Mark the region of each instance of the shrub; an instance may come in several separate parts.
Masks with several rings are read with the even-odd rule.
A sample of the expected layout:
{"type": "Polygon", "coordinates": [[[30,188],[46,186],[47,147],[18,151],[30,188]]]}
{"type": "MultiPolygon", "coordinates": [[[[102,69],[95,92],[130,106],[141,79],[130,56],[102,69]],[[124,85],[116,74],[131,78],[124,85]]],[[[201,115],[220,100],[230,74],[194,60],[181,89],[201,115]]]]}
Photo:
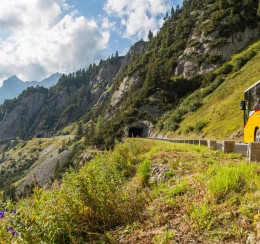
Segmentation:
{"type": "Polygon", "coordinates": [[[228,64],[224,64],[220,69],[220,73],[225,74],[225,75],[231,73],[233,70],[233,66],[231,64],[227,63],[228,64]]]}

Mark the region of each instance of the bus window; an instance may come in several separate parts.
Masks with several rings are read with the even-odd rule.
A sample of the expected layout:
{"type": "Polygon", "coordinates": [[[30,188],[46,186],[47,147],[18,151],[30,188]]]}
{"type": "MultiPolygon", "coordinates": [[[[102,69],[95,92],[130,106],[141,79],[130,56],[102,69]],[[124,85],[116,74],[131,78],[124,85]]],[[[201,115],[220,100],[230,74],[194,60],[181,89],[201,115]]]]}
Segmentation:
{"type": "Polygon", "coordinates": [[[259,142],[260,140],[260,81],[259,81],[247,89],[244,94],[244,101],[241,101],[241,103],[244,102],[247,104],[244,106],[239,106],[244,108],[244,120],[244,140],[246,143],[251,142],[259,142]]]}
{"type": "Polygon", "coordinates": [[[259,110],[260,108],[260,98],[257,98],[257,99],[253,107],[253,110],[259,110]]]}

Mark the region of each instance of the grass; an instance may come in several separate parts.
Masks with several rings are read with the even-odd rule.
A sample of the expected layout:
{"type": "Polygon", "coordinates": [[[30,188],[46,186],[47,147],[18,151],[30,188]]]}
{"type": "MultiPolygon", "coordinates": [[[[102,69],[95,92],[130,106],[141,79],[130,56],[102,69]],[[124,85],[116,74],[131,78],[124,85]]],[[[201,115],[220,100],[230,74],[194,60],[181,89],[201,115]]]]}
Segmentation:
{"type": "MultiPolygon", "coordinates": [[[[259,67],[260,63],[260,41],[257,41],[239,54],[234,55],[228,63],[233,67],[235,67],[229,74],[225,75],[225,79],[223,83],[216,88],[212,93],[199,100],[201,106],[195,111],[187,113],[182,121],[178,125],[178,129],[173,133],[168,133],[176,137],[205,137],[211,139],[216,139],[231,138],[240,141],[244,138],[234,136],[237,133],[243,131],[243,113],[239,108],[240,101],[244,99],[244,91],[260,79],[259,67]],[[248,58],[249,61],[245,61],[244,58],[248,58]]],[[[221,67],[215,73],[221,73],[221,67]]],[[[200,93],[203,93],[204,88],[202,88],[200,93]]]]}
{"type": "Polygon", "coordinates": [[[36,189],[32,197],[20,201],[14,206],[10,203],[1,203],[0,209],[8,209],[4,218],[0,219],[0,243],[10,242],[15,243],[90,243],[123,242],[136,243],[140,242],[157,243],[186,242],[190,240],[206,243],[223,242],[245,242],[248,233],[256,234],[256,226],[259,222],[260,194],[259,164],[255,163],[248,164],[239,154],[224,154],[220,151],[214,151],[204,147],[166,142],[140,139],[128,139],[122,144],[118,143],[113,151],[97,155],[91,162],[86,164],[78,171],[73,171],[65,175],[60,186],[56,185],[52,190],[36,189]],[[159,166],[163,169],[167,168],[167,176],[164,181],[158,182],[151,177],[157,177],[154,168],[159,166]],[[18,232],[13,236],[6,229],[10,225],[18,232]],[[10,210],[15,208],[19,214],[10,215],[10,210]]]}

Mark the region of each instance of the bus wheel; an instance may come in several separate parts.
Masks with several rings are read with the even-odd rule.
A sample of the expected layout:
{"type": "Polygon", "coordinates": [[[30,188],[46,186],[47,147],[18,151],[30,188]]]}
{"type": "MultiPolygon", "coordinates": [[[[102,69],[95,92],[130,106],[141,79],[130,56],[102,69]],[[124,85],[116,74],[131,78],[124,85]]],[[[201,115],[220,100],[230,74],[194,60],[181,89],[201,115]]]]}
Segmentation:
{"type": "Polygon", "coordinates": [[[255,142],[260,142],[260,131],[257,127],[255,134],[255,142]]]}

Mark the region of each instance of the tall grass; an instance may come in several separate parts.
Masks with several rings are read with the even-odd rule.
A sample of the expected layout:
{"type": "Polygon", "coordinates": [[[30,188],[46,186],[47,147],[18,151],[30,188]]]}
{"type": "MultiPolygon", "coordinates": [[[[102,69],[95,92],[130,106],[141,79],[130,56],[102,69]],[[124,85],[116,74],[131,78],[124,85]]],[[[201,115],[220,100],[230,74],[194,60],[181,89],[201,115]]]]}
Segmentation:
{"type": "MultiPolygon", "coordinates": [[[[86,241],[92,241],[97,239],[100,234],[117,226],[129,223],[139,218],[146,201],[146,194],[143,193],[141,184],[129,184],[129,175],[125,176],[125,171],[131,163],[137,164],[136,155],[132,155],[130,160],[127,165],[120,168],[118,158],[125,159],[125,155],[129,155],[132,146],[126,143],[123,147],[119,146],[115,151],[99,155],[93,160],[78,171],[73,171],[66,174],[59,188],[51,191],[36,188],[32,197],[19,201],[16,207],[17,214],[13,215],[7,214],[2,222],[0,219],[0,240],[12,240],[21,243],[86,243],[86,241]],[[10,226],[18,233],[13,236],[5,230],[10,226]]],[[[149,164],[145,161],[139,168],[145,185],[148,181],[146,167],[149,164]]]]}
{"type": "Polygon", "coordinates": [[[246,190],[256,189],[256,182],[258,181],[258,177],[256,173],[255,165],[245,164],[234,165],[236,164],[227,165],[220,167],[216,165],[209,169],[210,174],[210,178],[208,182],[208,189],[210,194],[211,194],[217,203],[224,200],[231,196],[232,194],[241,193],[246,190]]]}

